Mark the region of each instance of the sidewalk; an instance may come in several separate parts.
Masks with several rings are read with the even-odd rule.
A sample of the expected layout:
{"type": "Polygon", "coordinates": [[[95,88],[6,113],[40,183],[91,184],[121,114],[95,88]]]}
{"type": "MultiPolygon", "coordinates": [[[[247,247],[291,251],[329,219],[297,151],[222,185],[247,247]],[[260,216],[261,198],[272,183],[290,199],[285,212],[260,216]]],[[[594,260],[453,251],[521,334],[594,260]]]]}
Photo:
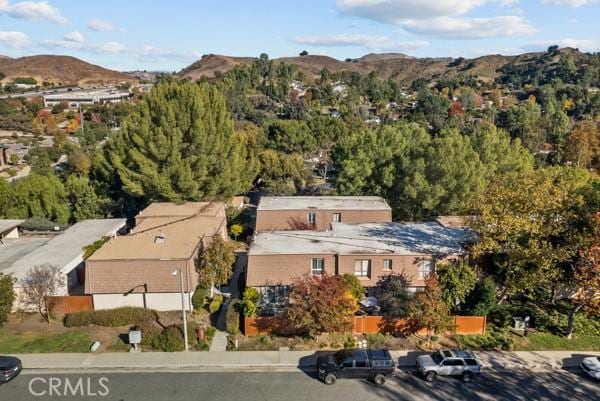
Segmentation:
{"type": "MultiPolygon", "coordinates": [[[[151,369],[176,369],[229,370],[268,369],[291,370],[302,369],[307,370],[314,369],[317,353],[313,351],[285,351],[230,351],[165,353],[161,352],[80,354],[20,354],[14,355],[21,359],[26,370],[45,369],[53,370],[114,369],[132,369],[136,370],[151,369]]],[[[517,351],[515,352],[476,352],[484,370],[498,371],[510,369],[541,370],[548,370],[578,367],[581,360],[585,357],[595,355],[600,356],[600,352],[556,351],[534,352],[517,351]]],[[[401,369],[415,366],[416,357],[423,353],[419,351],[390,351],[401,369]]]]}

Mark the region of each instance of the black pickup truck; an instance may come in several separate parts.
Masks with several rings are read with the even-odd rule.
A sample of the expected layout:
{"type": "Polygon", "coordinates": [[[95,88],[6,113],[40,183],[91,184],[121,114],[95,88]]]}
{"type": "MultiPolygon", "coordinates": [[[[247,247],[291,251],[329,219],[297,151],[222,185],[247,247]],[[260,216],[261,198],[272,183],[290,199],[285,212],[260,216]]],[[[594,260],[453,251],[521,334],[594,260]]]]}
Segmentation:
{"type": "Polygon", "coordinates": [[[387,378],[395,374],[395,364],[388,350],[364,350],[358,349],[356,350],[344,350],[320,356],[317,361],[317,369],[319,378],[326,384],[331,385],[335,383],[337,379],[343,378],[358,379],[368,379],[379,385],[383,384],[387,378]]]}

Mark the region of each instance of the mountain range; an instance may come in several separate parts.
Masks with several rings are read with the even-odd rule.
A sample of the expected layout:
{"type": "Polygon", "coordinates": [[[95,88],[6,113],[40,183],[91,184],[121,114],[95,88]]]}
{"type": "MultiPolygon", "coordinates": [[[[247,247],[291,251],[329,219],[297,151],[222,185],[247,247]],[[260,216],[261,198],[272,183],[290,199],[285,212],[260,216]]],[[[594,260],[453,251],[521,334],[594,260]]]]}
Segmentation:
{"type": "MultiPolygon", "coordinates": [[[[399,53],[368,54],[360,58],[341,60],[321,55],[310,55],[272,59],[276,64],[281,62],[295,65],[310,78],[318,77],[323,67],[332,72],[344,70],[367,74],[374,70],[384,79],[391,78],[407,85],[419,78],[434,81],[443,77],[448,78],[462,74],[467,74],[483,81],[492,81],[499,76],[501,68],[509,64],[515,65],[529,63],[541,57],[546,52],[537,52],[511,56],[497,55],[489,55],[471,59],[435,58],[418,58],[399,53]]],[[[18,58],[0,57],[0,71],[5,77],[2,82],[8,82],[16,77],[35,77],[40,83],[46,81],[62,85],[78,85],[82,86],[115,83],[139,80],[139,74],[119,72],[101,67],[70,56],[50,55],[38,55],[18,58]]],[[[208,54],[181,70],[177,75],[194,80],[204,77],[216,78],[237,66],[251,63],[257,58],[208,54]]],[[[586,55],[576,49],[564,48],[556,54],[569,53],[576,62],[586,55]]]]}

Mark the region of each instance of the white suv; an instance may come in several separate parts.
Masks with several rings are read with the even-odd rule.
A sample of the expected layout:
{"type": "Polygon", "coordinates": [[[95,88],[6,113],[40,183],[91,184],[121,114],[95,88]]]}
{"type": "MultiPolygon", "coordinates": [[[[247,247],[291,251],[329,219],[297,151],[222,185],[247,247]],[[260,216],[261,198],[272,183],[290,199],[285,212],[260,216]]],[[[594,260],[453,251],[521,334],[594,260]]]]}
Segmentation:
{"type": "Polygon", "coordinates": [[[417,367],[425,379],[430,382],[434,381],[438,375],[445,376],[461,376],[464,382],[470,382],[475,376],[481,372],[480,366],[475,356],[471,351],[455,350],[441,350],[429,355],[421,355],[417,357],[417,367]]]}

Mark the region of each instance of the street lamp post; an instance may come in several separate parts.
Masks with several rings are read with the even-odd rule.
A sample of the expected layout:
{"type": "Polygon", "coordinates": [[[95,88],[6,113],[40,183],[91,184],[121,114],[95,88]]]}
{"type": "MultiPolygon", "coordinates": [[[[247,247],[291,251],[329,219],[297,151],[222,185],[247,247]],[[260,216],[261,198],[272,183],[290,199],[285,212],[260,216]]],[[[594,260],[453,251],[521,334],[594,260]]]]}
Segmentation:
{"type": "Polygon", "coordinates": [[[179,273],[180,281],[180,287],[181,295],[182,309],[184,338],[185,347],[185,351],[189,350],[188,340],[187,323],[186,310],[185,305],[184,286],[183,277],[181,268],[173,271],[172,275],[175,276],[179,273]]]}

